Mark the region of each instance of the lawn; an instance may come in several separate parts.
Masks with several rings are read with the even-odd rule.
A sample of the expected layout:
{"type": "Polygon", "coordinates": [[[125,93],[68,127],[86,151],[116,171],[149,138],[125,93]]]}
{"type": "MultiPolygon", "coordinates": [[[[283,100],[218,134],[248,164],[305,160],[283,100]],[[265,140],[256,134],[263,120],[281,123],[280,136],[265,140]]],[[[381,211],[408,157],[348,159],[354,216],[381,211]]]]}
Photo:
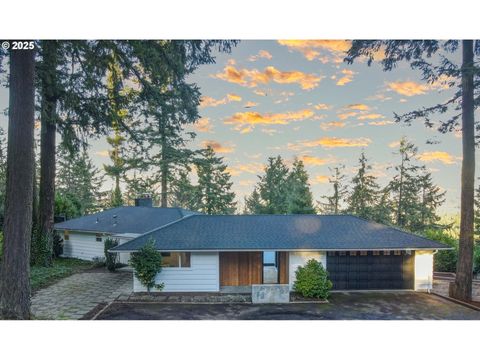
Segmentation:
{"type": "Polygon", "coordinates": [[[32,292],[49,285],[61,279],[76,273],[90,269],[97,265],[92,262],[78,259],[68,258],[56,258],[52,267],[47,267],[31,266],[31,286],[32,292]]]}

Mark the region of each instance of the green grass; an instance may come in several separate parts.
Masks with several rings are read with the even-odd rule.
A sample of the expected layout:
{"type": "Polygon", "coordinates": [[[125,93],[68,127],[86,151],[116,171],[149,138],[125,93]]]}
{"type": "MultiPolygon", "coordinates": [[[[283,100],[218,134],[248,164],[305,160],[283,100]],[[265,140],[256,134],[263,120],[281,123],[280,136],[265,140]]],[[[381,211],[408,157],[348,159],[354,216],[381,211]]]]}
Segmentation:
{"type": "Polygon", "coordinates": [[[32,291],[35,291],[50,285],[61,279],[69,276],[75,273],[81,272],[92,268],[96,266],[93,262],[78,259],[68,258],[56,258],[52,267],[47,267],[31,266],[31,287],[32,291]]]}

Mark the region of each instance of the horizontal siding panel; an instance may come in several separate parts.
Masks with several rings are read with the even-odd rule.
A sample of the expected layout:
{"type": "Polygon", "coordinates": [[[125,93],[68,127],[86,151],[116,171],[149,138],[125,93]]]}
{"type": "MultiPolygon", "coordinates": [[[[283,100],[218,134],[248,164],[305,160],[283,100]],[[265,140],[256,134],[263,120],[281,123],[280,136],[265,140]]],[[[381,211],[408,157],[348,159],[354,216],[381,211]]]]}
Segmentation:
{"type": "MultiPolygon", "coordinates": [[[[156,284],[164,283],[164,287],[162,291],[166,292],[215,291],[219,291],[219,257],[217,252],[207,253],[191,253],[191,267],[187,269],[183,268],[170,268],[164,269],[156,276],[156,284]]],[[[136,278],[134,278],[134,292],[142,292],[146,290],[136,278]]],[[[155,288],[151,291],[158,291],[155,288]]]]}

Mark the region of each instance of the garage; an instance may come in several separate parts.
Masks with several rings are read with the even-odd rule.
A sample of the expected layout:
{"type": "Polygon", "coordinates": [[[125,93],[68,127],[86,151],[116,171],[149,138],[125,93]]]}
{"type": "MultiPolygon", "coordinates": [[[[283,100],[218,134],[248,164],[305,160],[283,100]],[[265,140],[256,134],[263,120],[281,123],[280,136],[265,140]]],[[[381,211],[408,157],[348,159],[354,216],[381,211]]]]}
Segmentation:
{"type": "Polygon", "coordinates": [[[333,284],[333,290],[371,290],[404,289],[414,289],[414,252],[410,251],[391,250],[393,251],[336,251],[327,253],[327,269],[330,278],[333,284]]]}

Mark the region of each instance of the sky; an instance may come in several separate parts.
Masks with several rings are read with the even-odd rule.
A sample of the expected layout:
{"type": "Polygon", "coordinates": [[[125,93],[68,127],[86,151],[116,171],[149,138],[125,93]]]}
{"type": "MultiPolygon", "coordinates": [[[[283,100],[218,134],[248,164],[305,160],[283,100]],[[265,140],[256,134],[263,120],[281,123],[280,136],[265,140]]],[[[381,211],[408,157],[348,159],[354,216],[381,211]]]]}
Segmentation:
{"type": "MultiPolygon", "coordinates": [[[[426,128],[420,119],[410,126],[393,122],[394,113],[400,114],[444,101],[454,92],[443,82],[428,84],[421,80],[420,73],[404,62],[391,72],[384,72],[376,62],[369,67],[363,59],[350,65],[343,62],[344,52],[350,45],[349,41],[337,40],[264,41],[244,40],[230,54],[218,53],[215,64],[201,66],[188,80],[198,85],[202,94],[200,109],[201,118],[193,128],[198,136],[188,145],[193,149],[210,144],[228,165],[239,203],[243,205],[243,197],[251,193],[268,157],[280,155],[291,165],[295,156],[303,160],[310,177],[311,187],[315,200],[321,200],[322,196],[331,194],[331,185],[327,182],[331,167],[345,165],[345,173],[350,179],[355,173],[360,153],[364,151],[380,184],[384,185],[392,178],[393,168],[398,162],[398,142],[404,135],[419,148],[418,162],[427,166],[437,185],[448,192],[440,213],[451,214],[459,212],[460,199],[461,137],[459,132],[441,134],[435,129],[426,128]],[[436,144],[426,144],[432,139],[436,144]]],[[[106,139],[92,141],[90,152],[95,164],[100,167],[109,162],[106,139]]],[[[5,109],[8,103],[8,90],[0,89],[0,108],[5,109]]],[[[7,118],[0,114],[0,126],[6,128],[7,118]]],[[[109,179],[104,186],[111,187],[109,179]]],[[[383,58],[380,51],[376,59],[383,58]]]]}

